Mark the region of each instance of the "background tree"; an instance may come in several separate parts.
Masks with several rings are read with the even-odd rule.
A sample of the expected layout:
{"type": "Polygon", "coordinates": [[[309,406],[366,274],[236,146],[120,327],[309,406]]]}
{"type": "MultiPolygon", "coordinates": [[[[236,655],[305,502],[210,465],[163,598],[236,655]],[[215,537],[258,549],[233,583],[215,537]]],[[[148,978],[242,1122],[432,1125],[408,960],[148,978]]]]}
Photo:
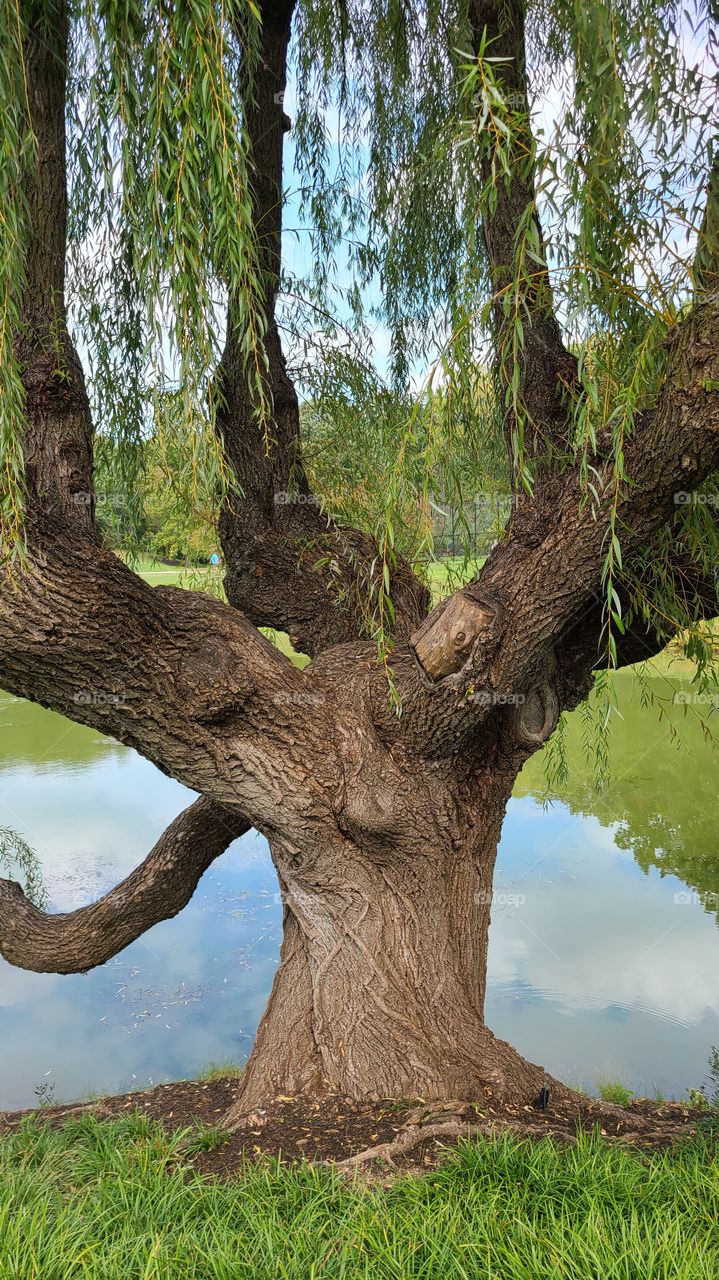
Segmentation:
{"type": "Polygon", "coordinates": [[[716,472],[719,461],[718,189],[709,58],[715,50],[709,12],[640,0],[621,5],[477,1],[429,4],[246,0],[122,0],[32,0],[3,8],[0,71],[7,123],[0,170],[2,431],[4,584],[0,609],[0,683],[125,742],[200,794],[128,879],[99,902],[69,915],[44,916],[11,881],[0,881],[0,950],[12,963],[67,973],[99,963],[188,900],[204,868],[251,823],[268,837],[285,905],[281,962],[231,1118],[286,1092],[336,1090],[352,1096],[492,1097],[526,1103],[548,1077],[485,1027],[483,1007],[493,868],[505,806],[521,766],[593,687],[596,670],[650,656],[681,629],[708,680],[711,656],[700,622],[717,614],[716,472]],[[412,409],[398,439],[376,528],[362,530],[330,518],[314,500],[302,449],[298,397],[282,352],[279,323],[302,334],[307,303],[332,313],[333,264],[343,260],[353,332],[364,334],[364,286],[374,285],[390,336],[392,377],[401,391],[433,351],[452,418],[478,449],[502,448],[513,499],[506,532],[475,581],[429,612],[428,591],[398,550],[394,514],[412,493],[418,504],[456,461],[446,432],[440,451],[420,409],[412,409]],[[202,395],[216,429],[227,603],[174,588],[150,588],[104,546],[94,518],[91,406],[67,322],[71,305],[96,411],[132,471],[149,401],[162,392],[162,365],[171,351],[188,457],[193,458],[202,395]],[[293,145],[313,237],[313,271],[293,311],[280,298],[283,147],[290,122],[283,109],[291,37],[298,98],[293,145]],[[299,672],[256,629],[284,629],[313,661],[299,672]],[[340,150],[328,148],[322,113],[334,103],[346,125],[340,150]],[[477,396],[478,367],[492,349],[492,396],[477,396]],[[223,348],[218,361],[218,295],[228,303],[223,348]]]}
{"type": "Polygon", "coordinates": [[[464,558],[488,550],[506,523],[509,495],[506,453],[488,433],[478,440],[477,429],[492,415],[492,387],[488,372],[478,369],[470,397],[458,414],[452,387],[424,387],[415,397],[387,386],[374,369],[342,353],[332,368],[323,363],[304,381],[309,395],[300,408],[300,434],[304,459],[313,493],[321,497],[322,509],[338,522],[383,532],[390,520],[394,545],[418,570],[428,558],[452,552],[464,558]],[[404,438],[409,421],[413,429],[402,455],[401,485],[397,488],[397,443],[404,438]],[[388,491],[394,495],[388,512],[388,491]],[[317,395],[311,394],[317,381],[317,395]]]}
{"type": "Polygon", "coordinates": [[[145,436],[128,452],[110,436],[96,435],[94,485],[96,521],[107,544],[133,557],[143,552],[155,557],[206,565],[213,551],[217,550],[217,521],[223,486],[217,472],[218,457],[212,425],[198,408],[194,413],[192,447],[188,465],[184,407],[179,393],[169,392],[158,397],[154,416],[145,436]]]}

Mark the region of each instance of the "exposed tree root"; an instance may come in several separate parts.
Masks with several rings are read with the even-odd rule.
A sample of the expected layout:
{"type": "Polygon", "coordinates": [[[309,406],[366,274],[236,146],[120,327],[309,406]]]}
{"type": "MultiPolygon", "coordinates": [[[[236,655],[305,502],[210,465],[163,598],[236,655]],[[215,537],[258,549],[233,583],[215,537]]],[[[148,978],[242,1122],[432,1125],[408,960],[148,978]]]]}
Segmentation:
{"type": "MultiPolygon", "coordinates": [[[[537,1139],[548,1137],[561,1146],[576,1146],[579,1137],[553,1125],[550,1116],[544,1128],[516,1117],[498,1114],[483,1118],[459,1118],[470,1109],[465,1102],[449,1102],[438,1108],[423,1106],[410,1113],[404,1128],[393,1140],[369,1147],[339,1162],[330,1162],[338,1171],[349,1172],[379,1160],[393,1165],[424,1142],[442,1139],[448,1142],[480,1136],[493,1137],[509,1132],[518,1136],[537,1139]],[[451,1112],[459,1113],[455,1119],[433,1119],[451,1112]]],[[[657,1129],[656,1120],[649,1120],[614,1104],[596,1103],[596,1123],[601,1126],[602,1119],[627,1123],[627,1130],[610,1133],[601,1128],[602,1135],[608,1141],[651,1146],[669,1140],[677,1134],[672,1123],[657,1129]]]]}
{"type": "MultiPolygon", "coordinates": [[[[492,1120],[487,1122],[473,1123],[447,1122],[422,1126],[410,1126],[392,1141],[368,1148],[334,1165],[337,1170],[349,1170],[369,1162],[381,1160],[394,1164],[397,1157],[406,1155],[419,1144],[427,1140],[468,1138],[479,1135],[494,1136],[509,1129],[523,1136],[528,1136],[537,1132],[529,1126],[517,1122],[492,1120]]],[[[555,1135],[560,1142],[571,1145],[576,1144],[576,1137],[560,1132],[555,1135]]]]}

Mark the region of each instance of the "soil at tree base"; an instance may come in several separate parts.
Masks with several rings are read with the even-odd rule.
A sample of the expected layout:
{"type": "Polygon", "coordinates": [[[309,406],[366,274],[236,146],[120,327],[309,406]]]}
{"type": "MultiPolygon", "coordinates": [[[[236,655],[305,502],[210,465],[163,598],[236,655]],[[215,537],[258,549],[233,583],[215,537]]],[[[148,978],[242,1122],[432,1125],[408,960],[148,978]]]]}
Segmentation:
{"type": "MultiPolygon", "coordinates": [[[[531,1138],[552,1137],[561,1143],[597,1129],[611,1141],[624,1140],[644,1150],[659,1149],[708,1127],[719,1131],[719,1112],[673,1102],[662,1104],[649,1100],[632,1100],[626,1107],[612,1106],[590,1097],[578,1106],[556,1107],[551,1103],[545,1112],[536,1107],[494,1108],[489,1090],[486,1098],[473,1102],[423,1104],[422,1100],[364,1103],[340,1096],[277,1098],[271,1109],[255,1112],[247,1126],[223,1137],[213,1149],[198,1151],[191,1158],[201,1172],[220,1178],[231,1177],[247,1159],[273,1157],[288,1165],[300,1161],[343,1161],[370,1148],[392,1142],[410,1126],[456,1121],[459,1127],[490,1122],[494,1131],[517,1130],[531,1138]]],[[[169,1130],[218,1125],[235,1099],[237,1078],[224,1077],[207,1082],[182,1081],[84,1103],[0,1113],[0,1135],[13,1129],[31,1114],[54,1126],[86,1110],[107,1119],[135,1110],[160,1122],[169,1130]]],[[[391,1161],[399,1169],[420,1171],[440,1164],[446,1147],[462,1139],[460,1133],[456,1137],[428,1138],[391,1161]]]]}

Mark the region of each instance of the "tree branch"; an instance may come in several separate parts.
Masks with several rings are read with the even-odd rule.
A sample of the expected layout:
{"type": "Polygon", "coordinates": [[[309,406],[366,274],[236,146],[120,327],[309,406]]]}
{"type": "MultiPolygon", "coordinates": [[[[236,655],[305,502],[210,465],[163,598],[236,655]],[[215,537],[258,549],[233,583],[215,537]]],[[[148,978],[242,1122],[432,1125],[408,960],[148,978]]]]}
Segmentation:
{"type": "Polygon", "coordinates": [[[94,903],[73,912],[54,915],[43,912],[30,903],[17,882],[0,878],[0,952],[12,965],[37,972],[80,973],[106,962],[154,925],[177,914],[191,899],[201,875],[232,841],[251,829],[249,823],[230,809],[201,797],[170,824],[143,863],[115,888],[94,903]]]}
{"type": "MultiPolygon", "coordinates": [[[[253,163],[253,193],[266,317],[267,391],[273,407],[271,439],[266,440],[257,419],[255,395],[247,380],[236,301],[229,299],[226,344],[219,372],[218,427],[242,496],[229,502],[220,520],[220,534],[227,564],[226,591],[229,601],[257,624],[288,631],[297,649],[312,655],[331,645],[356,639],[369,633],[367,601],[377,548],[374,539],[356,529],[338,527],[322,513],[320,503],[311,490],[302,458],[298,396],[286,369],[275,312],[280,276],[282,220],[282,167],[283,137],[290,124],[282,108],[294,0],[262,4],[261,57],[253,78],[253,97],[246,116],[253,163]]],[[[423,618],[430,597],[407,563],[399,559],[392,576],[397,635],[405,635],[423,618]]]]}
{"type": "Polygon", "coordinates": [[[698,235],[694,266],[694,272],[697,297],[719,290],[719,144],[715,141],[715,152],[713,156],[707,185],[706,200],[702,222],[698,235]]]}
{"type": "Polygon", "coordinates": [[[274,830],[280,802],[290,823],[308,801],[304,772],[286,769],[288,742],[312,759],[327,735],[319,714],[302,704],[306,677],[237,611],[204,593],[148,585],[111,553],[56,526],[36,548],[30,568],[6,572],[0,596],[0,687],[48,707],[137,749],[142,755],[192,789],[225,804],[236,805],[265,832],[274,830]]]}
{"type": "Polygon", "coordinates": [[[80,362],[68,335],[64,293],[67,219],[65,105],[67,69],[68,23],[66,0],[30,0],[26,17],[27,33],[23,46],[30,124],[36,143],[24,186],[28,223],[22,308],[23,326],[14,343],[25,390],[27,428],[24,439],[25,480],[28,493],[28,534],[45,515],[62,519],[86,537],[94,537],[92,490],[92,428],[89,403],[80,362]]]}
{"type": "MultiPolygon", "coordinates": [[[[222,803],[243,804],[255,823],[271,830],[276,817],[283,758],[283,735],[292,735],[303,716],[291,702],[301,675],[236,611],[206,596],[165,588],[152,589],[100,545],[93,509],[91,416],[81,366],[67,335],[65,300],[66,209],[65,116],[68,27],[66,0],[31,0],[23,13],[30,122],[37,142],[24,184],[29,224],[25,253],[24,325],[16,343],[25,391],[26,535],[29,555],[21,562],[0,565],[0,686],[126,742],[187,786],[222,803]]],[[[289,782],[281,791],[291,814],[295,788],[289,782]]],[[[296,788],[300,808],[305,787],[296,788]]]]}
{"type": "MultiPolygon", "coordinates": [[[[520,364],[519,406],[523,421],[524,453],[541,464],[554,447],[563,448],[569,432],[565,389],[577,381],[577,361],[564,345],[555,312],[535,188],[535,144],[531,129],[527,91],[525,36],[525,5],[522,0],[470,0],[469,17],[475,56],[485,46],[488,59],[500,58],[494,73],[500,90],[511,111],[515,131],[509,176],[495,172],[496,155],[490,145],[483,150],[482,182],[493,185],[495,204],[483,221],[483,233],[490,266],[494,298],[495,350],[502,397],[513,376],[514,360],[511,339],[515,301],[523,319],[524,335],[522,350],[516,357],[520,364]],[[520,294],[506,313],[504,294],[516,275],[514,267],[520,236],[531,236],[532,270],[513,284],[520,294]]],[[[510,456],[516,463],[518,420],[513,410],[506,411],[505,428],[510,456]]]]}
{"type": "MultiPolygon", "coordinates": [[[[561,637],[556,647],[565,693],[563,704],[567,709],[581,701],[591,687],[593,672],[606,666],[606,656],[599,653],[605,617],[604,603],[597,594],[595,602],[588,612],[561,637]]],[[[675,535],[677,550],[667,571],[670,594],[680,601],[685,612],[695,623],[711,621],[719,616],[719,569],[712,575],[694,558],[690,549],[682,544],[681,535],[675,535]]],[[[630,621],[625,618],[625,633],[616,634],[616,664],[619,669],[657,657],[677,635],[680,628],[671,618],[656,608],[649,606],[650,618],[638,614],[630,621]]],[[[627,561],[617,587],[621,598],[622,582],[631,577],[628,594],[636,597],[646,579],[646,561],[637,562],[627,561]]]]}
{"type": "MultiPolygon", "coordinates": [[[[434,754],[455,752],[496,707],[498,699],[529,695],[534,686],[555,678],[557,640],[596,613],[609,520],[615,490],[613,460],[596,460],[597,505],[586,500],[577,470],[558,482],[551,503],[529,503],[515,514],[509,536],[492,552],[477,581],[459,593],[482,607],[487,615],[470,638],[463,634],[456,667],[434,681],[421,665],[432,628],[438,628],[437,640],[429,646],[433,652],[444,647],[442,632],[455,621],[456,609],[441,604],[410,641],[419,665],[424,692],[406,712],[404,729],[434,754]]],[[[694,491],[719,465],[719,293],[705,296],[670,333],[666,375],[654,409],[644,414],[625,450],[625,472],[629,481],[620,494],[616,518],[625,562],[642,557],[655,534],[676,514],[676,494],[694,491]]],[[[399,691],[413,687],[408,674],[399,691]]],[[[588,671],[597,664],[595,650],[588,671]]],[[[448,645],[458,640],[447,636],[448,645]]]]}

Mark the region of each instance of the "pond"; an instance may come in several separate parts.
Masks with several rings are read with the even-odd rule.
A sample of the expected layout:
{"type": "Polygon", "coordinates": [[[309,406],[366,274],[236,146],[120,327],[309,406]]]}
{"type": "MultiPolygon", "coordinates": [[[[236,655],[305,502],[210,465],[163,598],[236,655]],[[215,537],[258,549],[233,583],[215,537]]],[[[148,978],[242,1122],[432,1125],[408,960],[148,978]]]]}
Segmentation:
{"type": "MultiPolygon", "coordinates": [[[[719,877],[717,769],[719,758],[706,731],[719,735],[719,717],[705,704],[676,705],[667,677],[650,677],[651,706],[629,672],[615,678],[619,711],[610,746],[611,783],[601,791],[583,757],[581,711],[569,718],[569,778],[553,805],[543,808],[544,768],[537,756],[521,775],[505,821],[496,873],[486,1019],[495,1032],[555,1074],[590,1091],[603,1081],[619,1081],[637,1092],[682,1097],[688,1088],[711,1084],[709,1062],[719,1038],[719,877]]],[[[0,960],[0,1109],[151,1085],[167,1079],[194,1076],[211,1063],[242,1062],[249,1051],[277,964],[282,921],[277,884],[264,839],[253,833],[236,842],[205,874],[192,901],[178,917],[160,924],[106,965],[86,975],[58,976],[22,972],[0,960]]],[[[22,832],[41,860],[51,910],[69,910],[105,892],[139,862],[192,795],[132,751],[43,709],[0,693],[0,824],[22,832]]]]}

